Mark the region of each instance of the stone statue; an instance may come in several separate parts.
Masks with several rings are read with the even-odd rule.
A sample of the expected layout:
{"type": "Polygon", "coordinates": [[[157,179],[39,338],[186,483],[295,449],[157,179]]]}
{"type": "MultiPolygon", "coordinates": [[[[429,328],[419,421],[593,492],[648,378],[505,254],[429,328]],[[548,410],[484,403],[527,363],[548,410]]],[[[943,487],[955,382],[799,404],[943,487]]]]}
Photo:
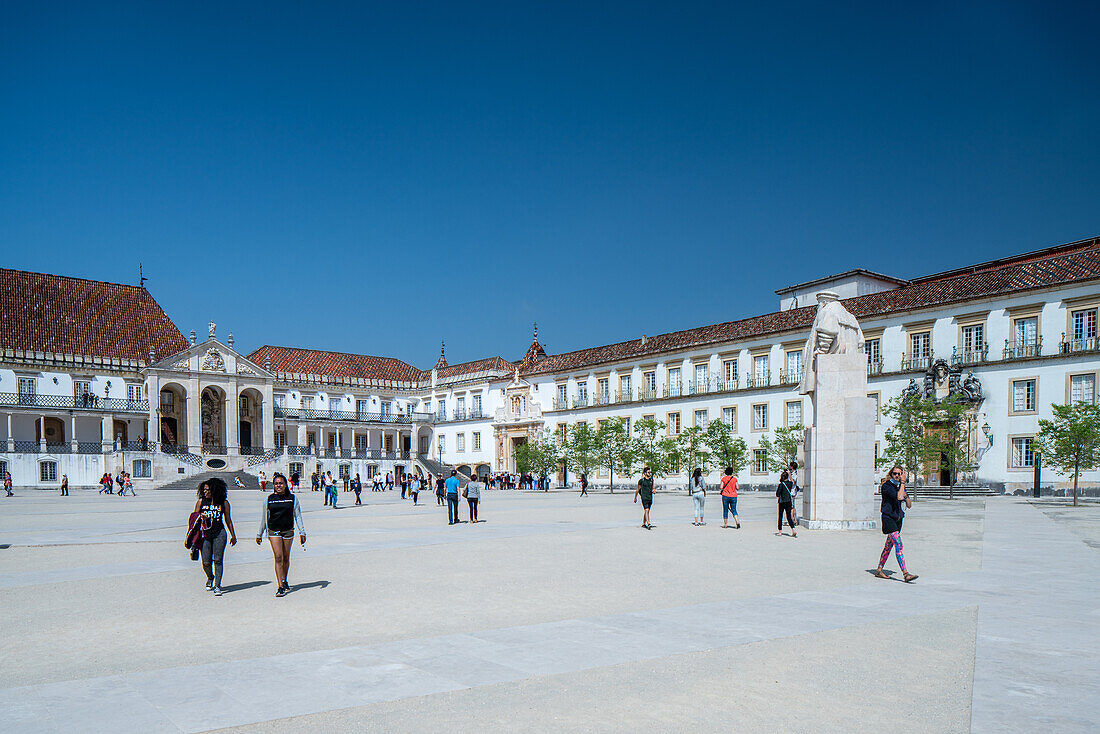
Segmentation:
{"type": "Polygon", "coordinates": [[[856,319],[840,302],[837,294],[830,291],[822,291],[817,294],[818,307],[810,333],[803,350],[803,373],[798,392],[804,395],[812,393],[816,387],[815,370],[815,358],[817,354],[828,354],[862,352],[865,342],[863,334],[856,319]]]}
{"type": "Polygon", "coordinates": [[[212,320],[208,324],[209,337],[214,339],[216,324],[212,320]]]}

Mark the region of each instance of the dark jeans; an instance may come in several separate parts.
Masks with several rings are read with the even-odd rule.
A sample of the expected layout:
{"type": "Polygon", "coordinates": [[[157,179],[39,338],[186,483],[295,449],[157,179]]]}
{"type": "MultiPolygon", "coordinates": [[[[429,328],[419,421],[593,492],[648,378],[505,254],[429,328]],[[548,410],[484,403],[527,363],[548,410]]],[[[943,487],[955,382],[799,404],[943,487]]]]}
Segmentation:
{"type": "Polygon", "coordinates": [[[458,499],[458,495],[447,494],[448,519],[450,524],[459,522],[458,499]]]}
{"type": "Polygon", "coordinates": [[[479,498],[467,498],[468,506],[469,504],[470,518],[471,522],[477,522],[477,510],[478,506],[479,498]]]}
{"type": "Polygon", "coordinates": [[[213,579],[214,585],[220,587],[222,572],[224,553],[228,538],[228,535],[223,526],[219,531],[217,535],[212,538],[203,538],[201,550],[202,565],[208,579],[213,579]]]}
{"type": "Polygon", "coordinates": [[[322,490],[324,494],[324,505],[327,506],[330,504],[331,494],[327,488],[327,487],[322,490]]]}
{"type": "Polygon", "coordinates": [[[783,524],[783,517],[785,512],[789,526],[793,529],[796,527],[793,517],[793,502],[786,502],[778,504],[778,530],[782,532],[783,524]]]}
{"type": "Polygon", "coordinates": [[[361,489],[356,489],[355,492],[356,501],[355,502],[356,505],[362,505],[360,493],[361,495],[361,489]]]}

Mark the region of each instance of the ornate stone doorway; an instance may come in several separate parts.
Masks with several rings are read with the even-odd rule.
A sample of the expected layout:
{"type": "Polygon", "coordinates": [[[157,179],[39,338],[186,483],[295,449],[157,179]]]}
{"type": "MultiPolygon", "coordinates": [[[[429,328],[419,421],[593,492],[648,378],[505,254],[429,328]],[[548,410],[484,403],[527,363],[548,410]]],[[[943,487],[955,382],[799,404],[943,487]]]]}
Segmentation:
{"type": "Polygon", "coordinates": [[[200,401],[201,435],[203,449],[223,453],[225,449],[225,436],[224,393],[218,388],[211,385],[202,390],[200,401]]]}

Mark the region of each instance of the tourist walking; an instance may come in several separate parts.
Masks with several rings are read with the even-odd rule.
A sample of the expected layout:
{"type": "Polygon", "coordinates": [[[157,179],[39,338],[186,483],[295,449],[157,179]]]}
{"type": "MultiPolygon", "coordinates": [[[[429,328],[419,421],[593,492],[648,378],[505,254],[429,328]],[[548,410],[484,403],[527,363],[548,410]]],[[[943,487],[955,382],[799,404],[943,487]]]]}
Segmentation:
{"type": "Polygon", "coordinates": [[[68,487],[69,489],[69,484],[67,474],[63,474],[61,479],[60,492],[60,496],[68,496],[69,494],[68,487]]]}
{"type": "Polygon", "coordinates": [[[362,505],[361,497],[362,485],[360,478],[360,476],[357,472],[352,483],[352,489],[355,495],[355,505],[362,505]]]}
{"type": "Polygon", "coordinates": [[[738,485],[737,478],[734,476],[732,467],[726,467],[724,474],[721,480],[721,491],[723,510],[723,528],[729,528],[728,519],[731,514],[734,520],[736,529],[740,529],[740,525],[737,510],[737,499],[738,485]]]}
{"type": "Polygon", "coordinates": [[[112,486],[113,488],[113,483],[110,478],[106,472],[100,480],[101,489],[98,494],[108,493],[109,494],[113,493],[112,486]]]}
{"type": "Polygon", "coordinates": [[[387,472],[386,477],[386,483],[385,490],[393,490],[394,486],[394,480],[392,472],[387,472]]]}
{"type": "Polygon", "coordinates": [[[418,496],[420,489],[421,483],[417,475],[411,475],[409,482],[409,493],[413,500],[414,506],[418,505],[418,496]]]}
{"type": "Polygon", "coordinates": [[[904,489],[905,472],[900,466],[894,465],[880,487],[882,532],[887,537],[874,575],[879,578],[890,579],[883,569],[892,548],[905,582],[911,582],[919,577],[915,574],[909,573],[905,562],[901,533],[904,516],[903,502],[906,508],[911,508],[911,499],[904,489]]]}
{"type": "Polygon", "coordinates": [[[331,505],[333,509],[337,509],[338,489],[336,481],[331,475],[330,471],[326,473],[326,478],[328,490],[331,498],[331,505]]]}
{"type": "Polygon", "coordinates": [[[580,476],[580,480],[581,492],[580,496],[587,496],[588,492],[588,482],[587,475],[583,472],[580,476]]]}
{"type": "Polygon", "coordinates": [[[793,516],[793,497],[795,490],[794,486],[789,479],[789,472],[785,470],[781,473],[779,486],[777,486],[776,495],[778,503],[778,534],[782,534],[784,514],[785,514],[791,530],[791,537],[797,537],[796,526],[793,516]]]}
{"type": "Polygon", "coordinates": [[[237,543],[230,511],[230,504],[227,500],[227,488],[225,482],[219,478],[215,477],[202,482],[199,486],[195,512],[199,512],[201,517],[202,541],[201,551],[202,565],[207,578],[206,588],[218,596],[222,595],[221,584],[224,554],[226,545],[226,529],[228,529],[228,542],[231,547],[237,543]]]}
{"type": "Polygon", "coordinates": [[[705,525],[704,518],[704,509],[706,492],[705,481],[702,476],[702,469],[698,467],[694,469],[688,484],[688,490],[693,500],[695,518],[692,525],[699,526],[705,525]]]}
{"type": "Polygon", "coordinates": [[[329,506],[331,502],[331,493],[326,480],[325,472],[319,472],[319,486],[320,490],[323,494],[323,500],[324,506],[329,506]]]}
{"type": "Polygon", "coordinates": [[[445,482],[446,497],[448,509],[448,525],[458,524],[460,522],[458,511],[458,497],[459,481],[456,475],[456,470],[452,470],[449,476],[445,482]]]}
{"type": "Polygon", "coordinates": [[[481,486],[476,477],[468,482],[462,494],[467,500],[469,508],[470,522],[475,523],[479,522],[478,515],[478,508],[481,495],[481,486]]]}
{"type": "Polygon", "coordinates": [[[314,471],[311,475],[311,483],[312,491],[319,491],[319,483],[320,479],[317,471],[314,471]]]}
{"type": "Polygon", "coordinates": [[[124,497],[128,490],[131,497],[136,497],[136,493],[133,488],[131,477],[128,472],[123,472],[123,486],[121,492],[124,497]]]}
{"type": "Polygon", "coordinates": [[[14,496],[13,489],[13,483],[12,478],[10,472],[5,472],[4,481],[4,489],[6,494],[5,497],[10,497],[14,496]]]}
{"type": "Polygon", "coordinates": [[[261,470],[258,475],[259,484],[262,492],[266,492],[267,484],[267,476],[265,472],[261,470]]]}
{"type": "Polygon", "coordinates": [[[406,499],[407,495],[408,483],[408,474],[402,473],[399,479],[399,483],[401,491],[401,499],[406,499]]]}
{"type": "Polygon", "coordinates": [[[436,480],[436,488],[437,506],[441,506],[445,504],[445,480],[441,473],[436,480]]]}
{"type": "Polygon", "coordinates": [[[272,474],[273,494],[265,498],[261,513],[260,527],[256,539],[258,545],[262,545],[262,539],[266,534],[273,552],[276,580],[278,585],[275,596],[282,597],[289,593],[288,574],[295,527],[297,527],[300,543],[304,546],[306,538],[298,497],[290,492],[286,479],[279,471],[272,474]]]}
{"type": "Polygon", "coordinates": [[[638,502],[640,496],[643,509],[643,518],[642,527],[646,529],[652,529],[650,522],[650,509],[652,505],[653,487],[652,470],[647,465],[643,470],[641,479],[639,480],[634,497],[634,503],[638,502]]]}

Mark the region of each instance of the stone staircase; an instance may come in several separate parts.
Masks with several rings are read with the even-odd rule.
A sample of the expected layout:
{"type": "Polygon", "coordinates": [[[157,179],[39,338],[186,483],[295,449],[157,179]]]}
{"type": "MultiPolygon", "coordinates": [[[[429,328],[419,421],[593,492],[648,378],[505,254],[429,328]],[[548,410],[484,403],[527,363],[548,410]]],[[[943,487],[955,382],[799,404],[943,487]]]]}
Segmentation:
{"type": "Polygon", "coordinates": [[[1000,496],[1000,493],[987,486],[971,486],[956,486],[952,488],[944,486],[907,486],[906,491],[914,500],[929,499],[947,499],[953,496],[954,498],[1000,496]]]}
{"type": "MultiPolygon", "coordinates": [[[[418,456],[416,461],[422,468],[425,472],[429,472],[436,476],[442,475],[449,476],[451,471],[457,467],[441,463],[433,459],[418,456]]],[[[459,471],[458,475],[469,481],[471,477],[459,471]]]]}
{"type": "Polygon", "coordinates": [[[221,478],[230,490],[241,489],[235,484],[234,478],[240,478],[245,488],[259,490],[259,485],[257,477],[243,472],[224,472],[210,471],[194,475],[157,487],[157,491],[166,490],[184,490],[196,492],[200,483],[214,477],[221,478]]]}

